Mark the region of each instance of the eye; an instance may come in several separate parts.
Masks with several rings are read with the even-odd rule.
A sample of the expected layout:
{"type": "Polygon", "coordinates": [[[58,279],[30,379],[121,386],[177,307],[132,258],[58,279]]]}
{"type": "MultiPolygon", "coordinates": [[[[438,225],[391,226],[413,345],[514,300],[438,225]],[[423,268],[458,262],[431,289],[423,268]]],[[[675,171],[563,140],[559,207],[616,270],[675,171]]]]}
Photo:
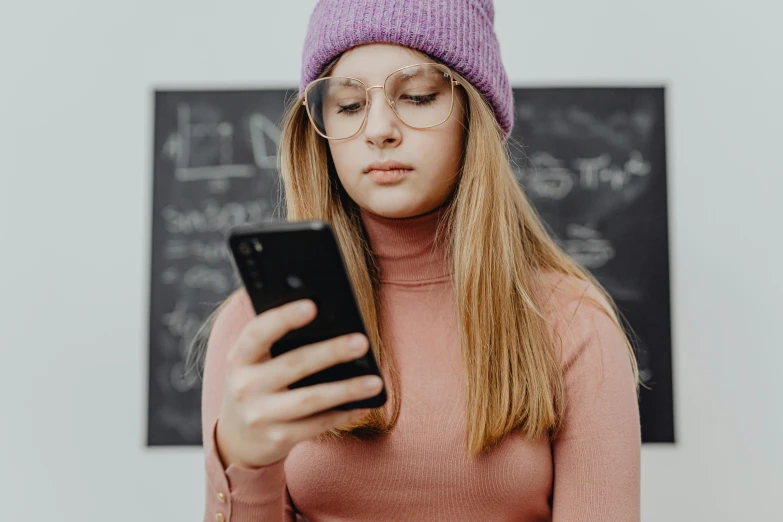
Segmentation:
{"type": "Polygon", "coordinates": [[[437,99],[438,93],[430,93],[432,94],[420,95],[402,95],[400,99],[407,100],[416,105],[425,105],[431,103],[437,99]]]}
{"type": "Polygon", "coordinates": [[[345,113],[352,114],[358,112],[362,110],[362,106],[363,104],[359,102],[349,104],[345,105],[338,105],[338,109],[337,114],[345,113]]]}

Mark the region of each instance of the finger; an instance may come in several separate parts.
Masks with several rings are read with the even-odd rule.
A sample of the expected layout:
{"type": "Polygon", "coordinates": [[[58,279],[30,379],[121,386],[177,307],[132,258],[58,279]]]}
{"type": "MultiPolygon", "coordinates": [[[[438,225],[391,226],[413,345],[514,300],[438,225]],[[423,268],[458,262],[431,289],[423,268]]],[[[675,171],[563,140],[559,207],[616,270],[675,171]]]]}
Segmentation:
{"type": "Polygon", "coordinates": [[[310,300],[298,300],[263,312],[249,322],[243,329],[235,344],[226,356],[229,363],[242,365],[255,363],[267,356],[272,345],[290,331],[308,324],[315,317],[316,311],[315,304],[310,300]]]}
{"type": "Polygon", "coordinates": [[[356,409],[352,410],[332,410],[286,425],[285,428],[293,445],[303,441],[312,440],[320,434],[335,428],[343,426],[351,422],[355,422],[369,413],[370,409],[356,409]]]}
{"type": "Polygon", "coordinates": [[[273,422],[284,422],[288,423],[302,421],[312,416],[332,409],[340,405],[373,397],[380,393],[383,383],[379,376],[369,375],[304,387],[265,396],[261,400],[257,407],[266,409],[267,413],[266,418],[273,422]]]}
{"type": "Polygon", "coordinates": [[[245,365],[235,368],[232,379],[236,390],[235,395],[237,399],[269,394],[288,390],[289,386],[308,376],[340,363],[352,361],[366,353],[369,348],[368,340],[363,334],[355,333],[300,347],[278,356],[273,359],[256,364],[245,365]]]}
{"type": "Polygon", "coordinates": [[[287,352],[263,364],[263,375],[259,375],[259,382],[264,382],[264,388],[270,391],[284,390],[290,385],[304,378],[340,363],[352,361],[366,353],[369,347],[368,339],[363,334],[354,333],[303,346],[287,352]]]}

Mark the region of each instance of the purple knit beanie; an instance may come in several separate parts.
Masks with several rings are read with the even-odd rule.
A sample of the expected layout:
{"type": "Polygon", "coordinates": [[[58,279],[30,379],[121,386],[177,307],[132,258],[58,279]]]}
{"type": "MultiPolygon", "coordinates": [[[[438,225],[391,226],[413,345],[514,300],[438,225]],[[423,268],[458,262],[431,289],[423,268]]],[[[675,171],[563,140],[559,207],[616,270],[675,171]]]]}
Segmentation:
{"type": "Polygon", "coordinates": [[[492,0],[319,0],[311,16],[305,41],[300,84],[300,92],[321,73],[324,67],[339,54],[353,47],[368,43],[394,43],[424,52],[442,61],[471,82],[488,100],[504,133],[504,140],[510,135],[513,124],[513,95],[507,74],[502,64],[498,42],[493,28],[494,12],[492,0]]]}

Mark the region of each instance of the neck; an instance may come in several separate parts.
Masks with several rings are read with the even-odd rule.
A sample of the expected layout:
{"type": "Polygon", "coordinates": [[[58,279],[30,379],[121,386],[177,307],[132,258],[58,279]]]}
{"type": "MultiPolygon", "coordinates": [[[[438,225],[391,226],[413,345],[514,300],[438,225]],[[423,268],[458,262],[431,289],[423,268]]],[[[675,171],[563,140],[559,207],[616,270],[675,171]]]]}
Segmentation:
{"type": "Polygon", "coordinates": [[[444,277],[452,272],[447,260],[443,234],[438,234],[436,242],[436,233],[445,213],[445,206],[422,215],[409,218],[387,218],[361,208],[360,212],[370,245],[377,259],[381,281],[392,282],[421,282],[444,277]]]}

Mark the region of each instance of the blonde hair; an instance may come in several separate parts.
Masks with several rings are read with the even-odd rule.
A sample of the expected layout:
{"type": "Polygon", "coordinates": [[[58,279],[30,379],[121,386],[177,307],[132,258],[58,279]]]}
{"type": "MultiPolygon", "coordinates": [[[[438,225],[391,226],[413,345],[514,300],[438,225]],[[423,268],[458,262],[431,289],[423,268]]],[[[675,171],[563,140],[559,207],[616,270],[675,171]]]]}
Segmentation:
{"type": "MultiPolygon", "coordinates": [[[[558,433],[566,403],[563,370],[537,288],[536,278],[541,271],[555,271],[593,284],[610,307],[594,302],[621,330],[620,313],[611,297],[591,274],[572,260],[547,234],[540,219],[517,182],[493,111],[477,89],[455,72],[466,96],[466,126],[464,155],[456,189],[446,204],[443,230],[448,256],[453,268],[452,281],[456,300],[467,402],[466,454],[469,458],[487,450],[507,434],[518,431],[533,441],[558,433]]],[[[384,338],[379,309],[376,259],[366,239],[357,205],[349,198],[339,182],[326,141],[313,130],[299,96],[287,107],[282,132],[280,168],[288,220],[320,219],[331,223],[340,243],[374,351],[386,383],[389,401],[383,408],[375,408],[362,420],[319,435],[320,441],[346,437],[367,438],[391,432],[398,419],[401,405],[400,380],[393,355],[384,338]]],[[[639,376],[632,343],[625,337],[638,394],[639,376]]],[[[337,59],[326,68],[321,76],[329,75],[337,59]]],[[[210,325],[222,306],[207,321],[210,325]]]]}

